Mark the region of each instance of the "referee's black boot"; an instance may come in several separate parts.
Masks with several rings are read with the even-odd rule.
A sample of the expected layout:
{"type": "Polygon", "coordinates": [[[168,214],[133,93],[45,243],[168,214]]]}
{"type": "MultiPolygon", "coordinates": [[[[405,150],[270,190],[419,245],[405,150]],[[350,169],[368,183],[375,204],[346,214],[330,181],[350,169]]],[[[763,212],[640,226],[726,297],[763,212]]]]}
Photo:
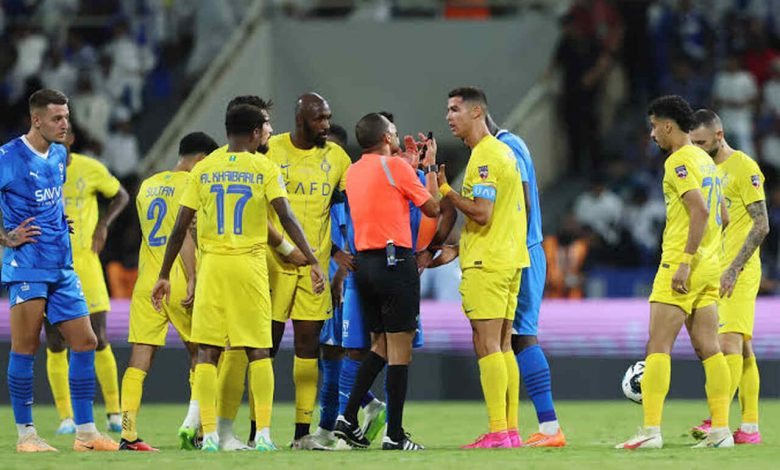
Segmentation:
{"type": "Polygon", "coordinates": [[[370,442],[364,435],[363,431],[357,423],[350,423],[342,416],[338,416],[336,423],[334,433],[337,437],[343,440],[352,447],[359,448],[366,448],[370,446],[370,442]]]}
{"type": "Polygon", "coordinates": [[[410,439],[410,434],[405,432],[404,431],[404,436],[398,442],[394,442],[390,437],[386,436],[383,437],[382,446],[382,450],[403,450],[407,451],[424,450],[424,446],[416,443],[410,439]]]}

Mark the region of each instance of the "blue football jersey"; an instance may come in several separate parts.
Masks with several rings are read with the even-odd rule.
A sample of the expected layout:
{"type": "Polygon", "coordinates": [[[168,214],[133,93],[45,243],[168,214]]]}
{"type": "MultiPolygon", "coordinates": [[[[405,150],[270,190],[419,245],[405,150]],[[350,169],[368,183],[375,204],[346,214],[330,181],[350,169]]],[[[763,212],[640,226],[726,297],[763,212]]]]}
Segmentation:
{"type": "Polygon", "coordinates": [[[527,242],[527,246],[531,247],[542,242],[543,237],[542,232],[542,223],[539,196],[539,194],[533,162],[529,149],[523,140],[518,136],[513,134],[506,130],[501,130],[497,133],[496,138],[507,145],[511,148],[518,162],[522,177],[522,181],[528,184],[529,191],[530,211],[528,225],[527,242]]]}
{"type": "Polygon", "coordinates": [[[3,224],[6,231],[12,230],[28,218],[34,217],[32,224],[40,227],[41,233],[37,238],[37,243],[28,243],[16,248],[5,248],[3,253],[2,282],[55,282],[59,270],[72,267],[72,249],[64,210],[63,195],[63,186],[66,176],[67,149],[61,144],[52,144],[46,156],[41,155],[32,149],[23,137],[19,137],[0,147],[0,208],[3,218],[3,224]]]}

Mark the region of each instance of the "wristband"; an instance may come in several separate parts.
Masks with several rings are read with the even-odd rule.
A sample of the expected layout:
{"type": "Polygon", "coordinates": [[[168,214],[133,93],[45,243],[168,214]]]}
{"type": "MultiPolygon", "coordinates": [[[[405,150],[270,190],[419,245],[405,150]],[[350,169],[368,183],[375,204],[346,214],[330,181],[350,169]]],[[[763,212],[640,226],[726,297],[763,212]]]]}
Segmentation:
{"type": "Polygon", "coordinates": [[[276,251],[284,256],[287,256],[294,251],[295,247],[295,246],[285,239],[283,239],[281,243],[277,246],[275,248],[276,251]]]}
{"type": "Polygon", "coordinates": [[[439,186],[439,190],[442,196],[442,197],[446,197],[449,192],[454,191],[448,183],[445,183],[439,186]]]}
{"type": "Polygon", "coordinates": [[[683,253],[682,257],[681,258],[680,264],[686,264],[691,265],[692,261],[694,255],[689,253],[683,253]]]}
{"type": "Polygon", "coordinates": [[[427,166],[424,169],[424,174],[427,174],[433,172],[438,172],[438,166],[435,164],[427,166]]]}

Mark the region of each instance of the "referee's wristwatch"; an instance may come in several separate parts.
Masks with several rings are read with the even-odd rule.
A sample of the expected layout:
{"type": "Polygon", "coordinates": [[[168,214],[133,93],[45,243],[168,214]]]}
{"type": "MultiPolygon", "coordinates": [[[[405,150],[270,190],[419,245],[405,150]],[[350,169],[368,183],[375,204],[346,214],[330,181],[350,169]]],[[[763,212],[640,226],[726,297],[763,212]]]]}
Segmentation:
{"type": "Polygon", "coordinates": [[[434,164],[435,165],[429,165],[424,167],[424,174],[426,174],[426,175],[431,172],[438,172],[438,165],[434,164]]]}

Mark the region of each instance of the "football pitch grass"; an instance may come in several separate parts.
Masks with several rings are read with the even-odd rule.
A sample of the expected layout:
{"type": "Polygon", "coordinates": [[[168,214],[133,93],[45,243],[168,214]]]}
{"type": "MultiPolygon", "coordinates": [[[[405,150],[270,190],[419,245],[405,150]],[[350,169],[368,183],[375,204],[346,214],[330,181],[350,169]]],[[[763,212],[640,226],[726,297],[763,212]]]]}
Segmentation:
{"type": "MultiPolygon", "coordinates": [[[[777,428],[780,418],[780,400],[764,400],[761,404],[762,435],[765,442],[758,446],[739,446],[734,449],[689,449],[694,442],[686,431],[707,415],[705,401],[669,400],[664,417],[665,449],[628,452],[612,449],[613,445],[631,436],[641,422],[641,407],[626,401],[561,401],[557,402],[558,414],[569,444],[564,449],[531,449],[459,450],[459,445],[467,443],[486,430],[486,412],[481,402],[411,402],[406,406],[405,428],[428,449],[420,452],[384,452],[377,450],[334,452],[293,452],[285,447],[292,435],[293,406],[287,403],[277,404],[274,410],[272,436],[282,450],[271,453],[246,452],[205,454],[178,450],[176,432],[186,410],[185,405],[149,404],[143,406],[138,420],[140,437],[162,450],[158,453],[133,453],[129,452],[78,454],[71,451],[72,436],[53,436],[58,423],[55,409],[51,406],[35,406],[34,414],[40,434],[61,451],[57,454],[16,454],[15,449],[16,435],[10,407],[0,406],[0,469],[38,470],[43,469],[114,470],[127,468],[164,470],[201,468],[211,470],[251,468],[362,469],[404,469],[431,468],[481,470],[544,468],[579,469],[719,469],[734,468],[749,469],[780,468],[780,435],[777,428]]],[[[522,400],[520,427],[524,438],[537,429],[532,405],[528,400],[522,400]]],[[[248,433],[247,410],[244,404],[237,420],[236,428],[242,440],[248,433]]],[[[732,428],[738,424],[738,404],[735,400],[732,410],[732,428]]],[[[96,413],[102,413],[102,406],[96,406],[96,413]]]]}

